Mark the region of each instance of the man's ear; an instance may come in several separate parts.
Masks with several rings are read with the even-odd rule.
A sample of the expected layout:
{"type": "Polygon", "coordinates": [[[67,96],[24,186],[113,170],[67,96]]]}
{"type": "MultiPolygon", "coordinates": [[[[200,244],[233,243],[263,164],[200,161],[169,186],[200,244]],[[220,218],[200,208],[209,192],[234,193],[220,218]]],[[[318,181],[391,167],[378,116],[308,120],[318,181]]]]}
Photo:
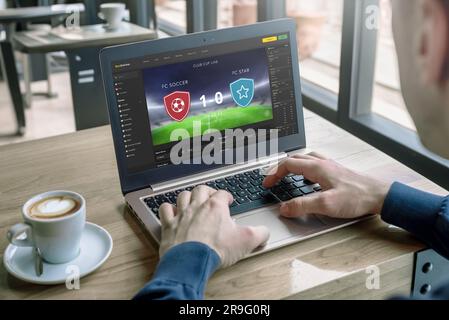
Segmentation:
{"type": "Polygon", "coordinates": [[[447,79],[447,69],[449,57],[449,16],[443,2],[439,0],[423,0],[421,9],[422,11],[422,25],[421,34],[419,38],[419,60],[421,64],[422,75],[425,83],[441,86],[447,79]]]}

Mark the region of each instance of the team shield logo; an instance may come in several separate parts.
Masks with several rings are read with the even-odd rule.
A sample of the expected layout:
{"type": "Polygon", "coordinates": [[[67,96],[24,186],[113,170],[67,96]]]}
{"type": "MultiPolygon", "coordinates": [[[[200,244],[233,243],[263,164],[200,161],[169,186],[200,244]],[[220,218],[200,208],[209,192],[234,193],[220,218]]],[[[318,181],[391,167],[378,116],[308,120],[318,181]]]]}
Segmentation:
{"type": "Polygon", "coordinates": [[[174,120],[179,122],[185,119],[189,112],[190,108],[190,92],[176,91],[164,97],[164,103],[167,114],[174,120]]]}
{"type": "Polygon", "coordinates": [[[238,106],[243,107],[247,107],[252,102],[254,95],[254,79],[242,78],[230,84],[230,88],[233,99],[238,106]]]}

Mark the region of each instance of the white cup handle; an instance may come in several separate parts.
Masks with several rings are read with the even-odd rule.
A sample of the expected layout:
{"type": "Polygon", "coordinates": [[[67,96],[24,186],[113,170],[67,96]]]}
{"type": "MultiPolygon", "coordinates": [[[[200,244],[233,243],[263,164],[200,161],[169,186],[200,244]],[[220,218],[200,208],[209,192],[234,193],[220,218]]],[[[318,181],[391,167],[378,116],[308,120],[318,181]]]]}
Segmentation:
{"type": "Polygon", "coordinates": [[[22,223],[18,223],[10,228],[7,233],[7,238],[10,243],[17,246],[24,247],[35,246],[34,242],[32,238],[32,229],[30,225],[22,223]],[[18,238],[24,235],[25,233],[26,238],[18,238]]]}
{"type": "Polygon", "coordinates": [[[105,20],[104,14],[101,12],[99,12],[98,15],[99,18],[103,20],[105,20]]]}

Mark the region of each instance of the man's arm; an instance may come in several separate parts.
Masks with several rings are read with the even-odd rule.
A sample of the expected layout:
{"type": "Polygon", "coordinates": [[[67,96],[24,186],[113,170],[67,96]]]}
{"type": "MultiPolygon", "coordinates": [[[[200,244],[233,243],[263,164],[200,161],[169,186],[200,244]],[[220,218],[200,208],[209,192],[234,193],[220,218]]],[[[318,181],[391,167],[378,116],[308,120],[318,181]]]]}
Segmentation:
{"type": "Polygon", "coordinates": [[[402,228],[413,234],[433,249],[443,256],[449,259],[449,216],[448,197],[442,197],[418,190],[396,182],[391,187],[385,199],[381,214],[382,219],[386,222],[402,228]]]}
{"type": "Polygon", "coordinates": [[[134,299],[141,300],[196,300],[204,298],[203,293],[207,282],[210,277],[220,265],[220,259],[216,252],[206,245],[199,242],[185,242],[169,249],[161,259],[152,280],[136,295],[134,299]]]}
{"type": "MultiPolygon", "coordinates": [[[[443,256],[449,259],[449,197],[443,197],[417,190],[399,183],[387,184],[367,176],[359,174],[347,169],[333,161],[314,153],[307,155],[297,155],[287,159],[271,172],[264,182],[265,187],[270,187],[289,173],[303,174],[305,178],[321,184],[323,192],[311,196],[296,198],[281,205],[281,214],[287,217],[296,217],[309,214],[317,213],[337,218],[357,218],[368,213],[380,214],[383,220],[409,231],[443,256]]],[[[433,292],[430,298],[435,299],[449,299],[449,283],[433,292]]]]}
{"type": "Polygon", "coordinates": [[[207,280],[219,266],[229,266],[243,258],[255,249],[268,241],[269,233],[265,226],[255,227],[237,225],[230,215],[229,206],[233,201],[232,195],[228,192],[215,190],[205,186],[198,186],[192,192],[184,191],[178,195],[176,207],[165,202],[159,209],[162,235],[159,251],[161,259],[152,281],[147,284],[136,296],[135,299],[202,299],[207,280]]]}

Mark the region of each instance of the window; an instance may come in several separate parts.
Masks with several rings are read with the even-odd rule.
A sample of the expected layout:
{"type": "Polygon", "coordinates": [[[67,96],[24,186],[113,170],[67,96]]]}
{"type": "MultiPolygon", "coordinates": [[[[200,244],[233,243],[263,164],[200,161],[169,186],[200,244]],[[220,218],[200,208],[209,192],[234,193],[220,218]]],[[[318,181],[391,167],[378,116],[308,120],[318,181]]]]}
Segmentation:
{"type": "Polygon", "coordinates": [[[218,28],[223,28],[232,26],[236,26],[255,23],[257,22],[257,0],[218,0],[218,19],[217,24],[218,28]]]}
{"type": "Polygon", "coordinates": [[[400,89],[400,85],[397,58],[392,32],[391,15],[391,4],[389,0],[380,0],[380,15],[381,21],[378,27],[376,63],[373,96],[371,110],[375,113],[395,122],[405,127],[416,131],[414,124],[406,108],[400,89]]]}
{"type": "MultiPolygon", "coordinates": [[[[206,0],[189,2],[189,32],[248,24],[256,22],[258,13],[264,19],[273,19],[286,15],[297,20],[297,33],[301,71],[301,80],[304,106],[391,156],[444,187],[449,188],[448,172],[449,161],[438,157],[426,150],[420,143],[414,126],[405,106],[400,89],[397,61],[391,27],[391,8],[389,0],[224,0],[211,1],[206,0]],[[366,22],[371,8],[380,13],[377,28],[368,28],[366,22]]],[[[176,0],[156,0],[159,24],[162,30],[171,34],[186,33],[186,1],[176,0]],[[167,29],[176,31],[170,33],[167,29]]]]}
{"type": "Polygon", "coordinates": [[[156,13],[158,18],[159,28],[163,31],[169,34],[174,35],[186,33],[186,0],[156,0],[156,13]]]}
{"type": "Polygon", "coordinates": [[[295,19],[297,23],[297,40],[298,44],[302,78],[307,80],[316,85],[334,93],[338,93],[339,89],[340,59],[342,24],[343,0],[286,0],[287,16],[295,19]]]}

